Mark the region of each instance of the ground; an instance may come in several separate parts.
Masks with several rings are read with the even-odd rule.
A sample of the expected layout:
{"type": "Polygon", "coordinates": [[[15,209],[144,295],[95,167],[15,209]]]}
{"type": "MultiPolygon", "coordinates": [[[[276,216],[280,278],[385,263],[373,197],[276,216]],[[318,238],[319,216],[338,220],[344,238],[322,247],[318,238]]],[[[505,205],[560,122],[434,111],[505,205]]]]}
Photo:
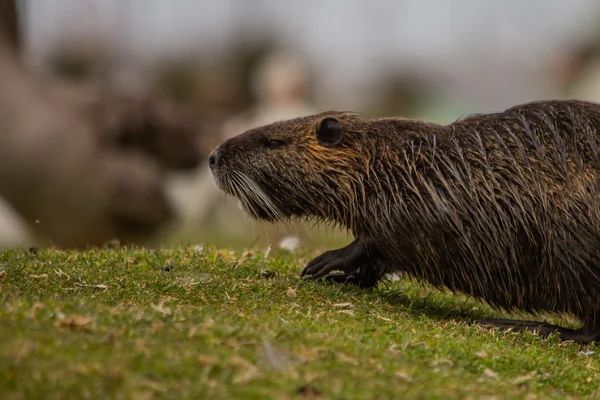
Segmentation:
{"type": "Polygon", "coordinates": [[[600,395],[600,355],[595,345],[584,346],[526,333],[501,332],[471,325],[470,320],[483,317],[507,317],[480,303],[403,279],[389,282],[374,290],[299,280],[300,269],[316,252],[235,252],[212,247],[192,246],[161,250],[118,248],[76,252],[9,250],[0,254],[0,399],[36,398],[53,399],[84,398],[189,399],[272,398],[404,399],[417,398],[579,398],[600,395]]]}

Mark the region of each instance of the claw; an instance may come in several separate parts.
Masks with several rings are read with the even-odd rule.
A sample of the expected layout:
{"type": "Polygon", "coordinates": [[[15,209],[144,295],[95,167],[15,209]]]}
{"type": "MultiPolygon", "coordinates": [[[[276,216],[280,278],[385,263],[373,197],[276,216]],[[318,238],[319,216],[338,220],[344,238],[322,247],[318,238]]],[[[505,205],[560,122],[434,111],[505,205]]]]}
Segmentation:
{"type": "Polygon", "coordinates": [[[329,274],[325,276],[325,280],[329,282],[343,284],[358,284],[359,275],[358,270],[349,274],[341,273],[329,274]]]}
{"type": "Polygon", "coordinates": [[[352,283],[357,284],[361,287],[370,287],[375,285],[377,280],[376,272],[374,268],[368,265],[370,261],[369,255],[370,249],[364,240],[357,239],[344,248],[328,251],[311,260],[302,271],[301,276],[307,279],[317,280],[323,278],[331,282],[342,283],[352,283]],[[341,273],[332,273],[335,271],[341,271],[341,273]]]}
{"type": "Polygon", "coordinates": [[[358,240],[356,240],[344,248],[328,251],[315,258],[309,262],[302,272],[301,276],[309,275],[313,275],[315,279],[320,278],[337,269],[338,270],[348,273],[357,268],[356,264],[362,262],[365,257],[365,252],[358,240]]]}

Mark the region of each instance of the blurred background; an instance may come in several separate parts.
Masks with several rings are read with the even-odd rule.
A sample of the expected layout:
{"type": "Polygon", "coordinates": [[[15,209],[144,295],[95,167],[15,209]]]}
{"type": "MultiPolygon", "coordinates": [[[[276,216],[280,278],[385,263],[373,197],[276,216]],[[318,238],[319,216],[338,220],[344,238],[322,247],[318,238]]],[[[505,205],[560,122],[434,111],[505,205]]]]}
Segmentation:
{"type": "Polygon", "coordinates": [[[250,220],[236,204],[215,187],[205,162],[210,151],[223,140],[255,126],[330,109],[349,109],[372,117],[396,115],[449,123],[466,114],[499,111],[522,102],[551,98],[573,98],[600,101],[600,3],[596,0],[370,0],[339,0],[294,2],[277,0],[0,0],[1,53],[0,58],[0,248],[20,245],[74,247],[120,242],[154,245],[209,242],[228,247],[322,247],[347,240],[346,234],[303,225],[271,226],[250,220]]]}

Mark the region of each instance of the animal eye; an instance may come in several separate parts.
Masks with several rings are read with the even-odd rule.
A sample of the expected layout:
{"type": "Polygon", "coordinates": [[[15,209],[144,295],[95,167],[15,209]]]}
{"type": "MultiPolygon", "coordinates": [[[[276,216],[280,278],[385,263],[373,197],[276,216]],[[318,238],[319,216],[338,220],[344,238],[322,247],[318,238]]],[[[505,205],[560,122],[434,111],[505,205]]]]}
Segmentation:
{"type": "Polygon", "coordinates": [[[284,145],[285,143],[284,141],[275,139],[269,139],[266,144],[268,148],[273,149],[278,148],[284,145]]]}

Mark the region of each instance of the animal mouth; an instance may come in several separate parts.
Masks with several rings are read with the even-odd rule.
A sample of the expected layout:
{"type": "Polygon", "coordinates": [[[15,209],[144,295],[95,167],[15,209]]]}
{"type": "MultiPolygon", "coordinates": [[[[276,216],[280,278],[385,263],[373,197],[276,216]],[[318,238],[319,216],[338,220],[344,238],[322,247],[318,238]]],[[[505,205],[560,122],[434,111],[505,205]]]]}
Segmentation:
{"type": "Polygon", "coordinates": [[[239,171],[235,171],[225,176],[220,176],[214,175],[215,182],[219,188],[228,194],[233,196],[239,200],[244,210],[254,218],[270,221],[280,221],[284,220],[286,216],[265,191],[255,181],[245,174],[239,171]]]}
{"type": "Polygon", "coordinates": [[[231,184],[228,183],[228,179],[225,178],[225,179],[221,177],[221,174],[216,171],[212,170],[211,173],[214,182],[217,187],[221,190],[227,194],[231,195],[235,195],[234,194],[231,189],[231,184]]]}

